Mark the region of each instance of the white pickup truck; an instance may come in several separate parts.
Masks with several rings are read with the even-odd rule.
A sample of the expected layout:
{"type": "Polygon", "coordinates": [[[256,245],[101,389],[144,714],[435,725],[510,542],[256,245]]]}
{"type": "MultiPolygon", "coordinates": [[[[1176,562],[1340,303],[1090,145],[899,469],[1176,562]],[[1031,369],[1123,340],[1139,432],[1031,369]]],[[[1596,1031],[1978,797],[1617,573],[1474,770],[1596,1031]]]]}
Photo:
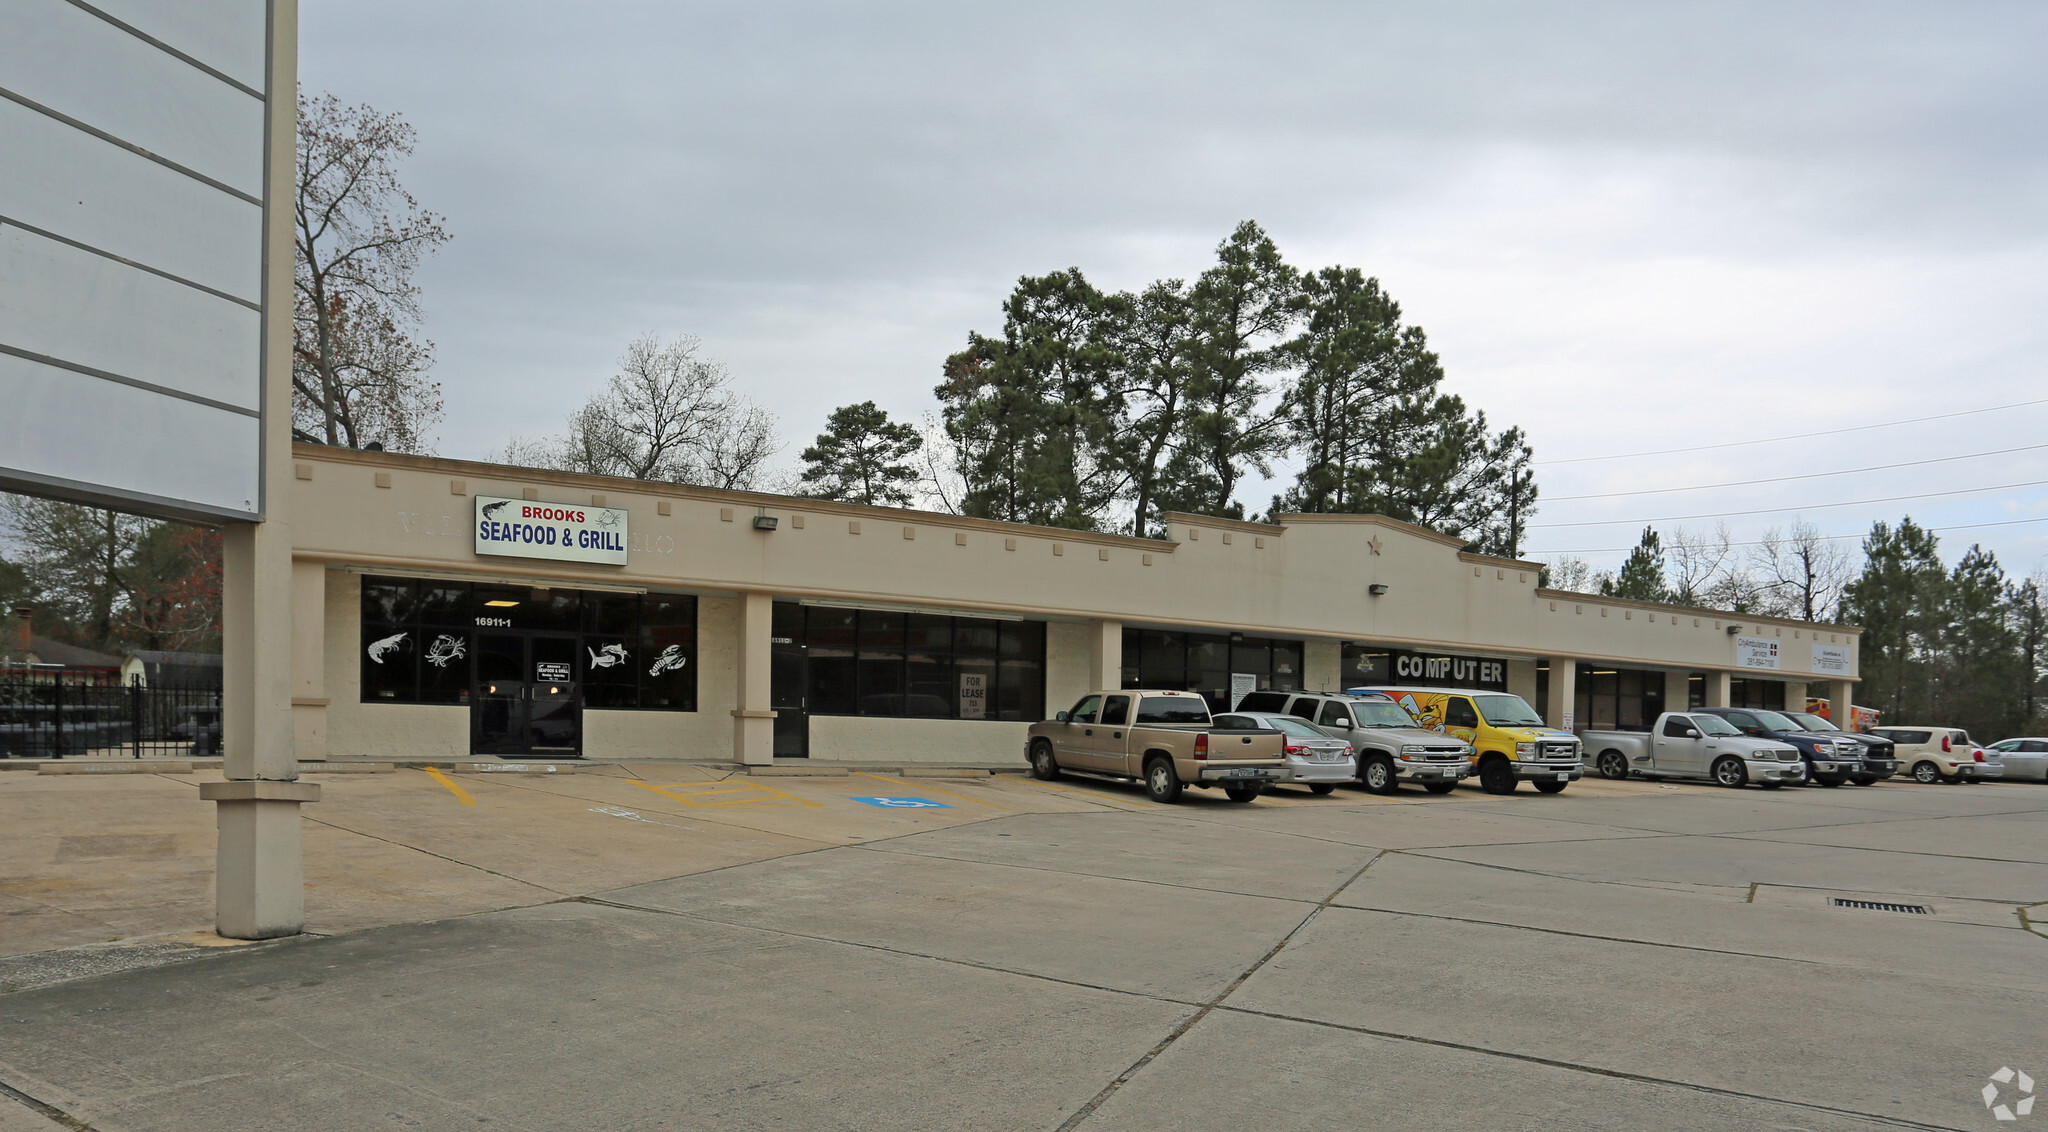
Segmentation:
{"type": "Polygon", "coordinates": [[[1649,778],[1674,777],[1709,779],[1723,786],[1739,787],[1751,782],[1767,790],[1804,780],[1805,770],[1800,750],[1784,742],[1747,736],[1716,715],[1672,712],[1661,715],[1648,733],[1580,730],[1585,760],[1605,778],[1622,779],[1632,776],[1649,778]]]}

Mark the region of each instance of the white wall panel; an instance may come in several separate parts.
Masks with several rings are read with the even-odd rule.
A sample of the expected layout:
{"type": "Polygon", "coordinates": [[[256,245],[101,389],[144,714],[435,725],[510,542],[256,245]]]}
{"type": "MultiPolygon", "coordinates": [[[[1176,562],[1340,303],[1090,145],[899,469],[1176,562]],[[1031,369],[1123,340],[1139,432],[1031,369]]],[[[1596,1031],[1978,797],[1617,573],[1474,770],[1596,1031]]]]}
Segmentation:
{"type": "Polygon", "coordinates": [[[258,419],[2,354],[0,358],[0,449],[12,467],[28,476],[75,482],[142,497],[178,500],[224,512],[254,513],[257,507],[260,442],[258,419]]]}
{"type": "Polygon", "coordinates": [[[259,91],[265,89],[265,45],[268,9],[265,0],[148,0],[89,0],[95,7],[259,91]]]}
{"type": "Polygon", "coordinates": [[[0,344],[249,409],[260,409],[260,315],[259,311],[10,226],[0,226],[0,344]]]}
{"type": "Polygon", "coordinates": [[[263,101],[63,0],[0,0],[0,54],[0,86],[162,157],[257,197],[262,194],[263,101]]]}
{"type": "Polygon", "coordinates": [[[261,301],[261,208],[8,100],[0,100],[0,216],[34,226],[251,301],[261,301]]]}

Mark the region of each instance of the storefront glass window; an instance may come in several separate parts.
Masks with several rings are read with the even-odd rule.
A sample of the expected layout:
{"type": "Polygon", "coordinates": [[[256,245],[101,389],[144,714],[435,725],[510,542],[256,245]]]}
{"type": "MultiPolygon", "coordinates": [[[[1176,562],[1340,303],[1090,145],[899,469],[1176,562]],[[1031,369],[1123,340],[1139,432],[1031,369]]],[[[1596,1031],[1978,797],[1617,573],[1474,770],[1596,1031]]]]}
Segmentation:
{"type": "Polygon", "coordinates": [[[776,603],[775,634],[800,647],[808,714],[1036,721],[1043,713],[1044,626],[1035,622],[1007,622],[933,614],[802,606],[796,603],[776,603]]]}
{"type": "Polygon", "coordinates": [[[1233,641],[1230,635],[1128,628],[1123,633],[1124,664],[1122,670],[1122,687],[1201,692],[1215,712],[1228,711],[1233,674],[1253,676],[1256,689],[1300,690],[1304,647],[1301,641],[1243,637],[1233,641]]]}
{"type": "MultiPolygon", "coordinates": [[[[467,704],[483,669],[477,653],[529,633],[548,637],[575,651],[574,671],[588,708],[692,711],[696,706],[696,598],[674,594],[620,595],[482,583],[365,577],[362,586],[362,701],[467,704]]],[[[522,666],[514,660],[504,671],[515,672],[522,666]]]]}

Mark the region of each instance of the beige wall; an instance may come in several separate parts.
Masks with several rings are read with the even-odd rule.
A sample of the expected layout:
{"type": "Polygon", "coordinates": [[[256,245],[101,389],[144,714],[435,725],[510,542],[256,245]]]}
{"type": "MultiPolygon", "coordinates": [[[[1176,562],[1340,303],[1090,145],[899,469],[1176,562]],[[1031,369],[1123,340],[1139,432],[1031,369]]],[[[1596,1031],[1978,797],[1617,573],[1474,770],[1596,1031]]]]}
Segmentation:
{"type": "Polygon", "coordinates": [[[992,721],[882,718],[841,716],[813,716],[810,720],[810,757],[815,760],[868,762],[883,766],[925,763],[974,764],[1025,763],[1024,746],[1028,724],[992,721]]]}

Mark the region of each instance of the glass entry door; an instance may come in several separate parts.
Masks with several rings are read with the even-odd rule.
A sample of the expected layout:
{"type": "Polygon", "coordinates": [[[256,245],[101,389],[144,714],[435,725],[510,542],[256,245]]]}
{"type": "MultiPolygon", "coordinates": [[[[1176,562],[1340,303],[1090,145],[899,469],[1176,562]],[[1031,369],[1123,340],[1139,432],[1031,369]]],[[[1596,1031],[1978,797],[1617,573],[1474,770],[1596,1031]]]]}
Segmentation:
{"type": "Polygon", "coordinates": [[[774,724],[773,756],[780,758],[808,758],[808,721],[807,702],[808,680],[807,652],[802,631],[803,608],[792,603],[775,603],[771,643],[770,706],[777,714],[774,724]]]}
{"type": "Polygon", "coordinates": [[[476,651],[476,688],[472,700],[472,753],[516,757],[574,758],[581,755],[581,696],[576,677],[576,638],[572,636],[478,633],[476,651]]]}

